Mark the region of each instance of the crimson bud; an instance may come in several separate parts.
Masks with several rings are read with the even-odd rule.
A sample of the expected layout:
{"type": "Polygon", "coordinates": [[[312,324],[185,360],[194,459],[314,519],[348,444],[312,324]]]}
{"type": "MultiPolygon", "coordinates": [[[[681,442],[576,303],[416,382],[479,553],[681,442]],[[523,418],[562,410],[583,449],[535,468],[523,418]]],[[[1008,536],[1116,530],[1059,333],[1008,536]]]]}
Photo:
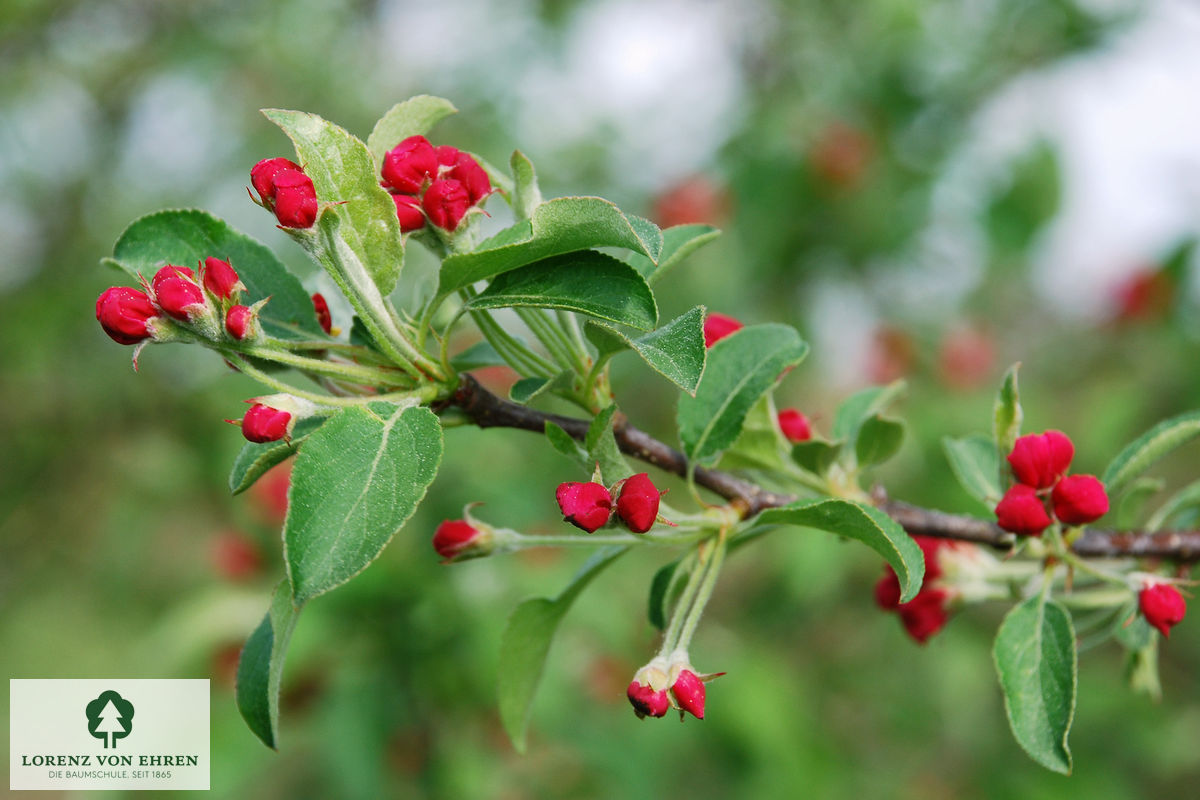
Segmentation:
{"type": "Polygon", "coordinates": [[[482,540],[488,538],[484,533],[465,520],[445,520],[438,526],[432,540],[433,547],[445,560],[449,561],[481,544],[487,544],[482,540]]]}
{"type": "Polygon", "coordinates": [[[152,281],[152,288],[158,305],[169,315],[181,321],[187,322],[201,313],[205,305],[205,298],[200,286],[196,283],[194,272],[189,268],[168,264],[160,269],[155,275],[152,281]]]}
{"type": "Polygon", "coordinates": [[[425,224],[425,218],[419,200],[413,196],[401,194],[392,195],[395,205],[401,231],[406,233],[421,229],[425,224]]]}
{"type": "Polygon", "coordinates": [[[228,262],[214,257],[207,257],[202,271],[204,287],[214,296],[223,300],[233,299],[234,293],[245,289],[237,273],[228,262]]]}
{"type": "Polygon", "coordinates": [[[874,589],[875,602],[881,609],[889,611],[897,609],[900,604],[900,598],[902,593],[897,574],[891,567],[887,566],[884,574],[877,582],[874,589]]]}
{"type": "Polygon", "coordinates": [[[779,412],[777,417],[780,428],[788,440],[793,443],[797,443],[809,440],[812,436],[810,423],[806,416],[798,410],[793,408],[788,408],[779,412]]]}
{"type": "Polygon", "coordinates": [[[327,334],[332,334],[332,319],[330,310],[327,302],[321,293],[313,293],[312,299],[316,316],[320,326],[327,334]]]}
{"type": "Polygon", "coordinates": [[[1093,522],[1109,511],[1109,500],[1103,483],[1092,475],[1072,475],[1061,479],[1054,487],[1051,498],[1055,516],[1061,521],[1069,525],[1081,525],[1093,522]]]}
{"type": "Polygon", "coordinates": [[[144,292],[128,287],[110,287],[98,297],[96,305],[96,317],[105,332],[119,344],[132,345],[151,337],[147,322],[158,316],[158,311],[144,292]]]}
{"type": "Polygon", "coordinates": [[[1053,486],[1066,471],[1074,455],[1074,448],[1070,439],[1060,431],[1051,430],[1041,434],[1028,434],[1017,439],[1011,453],[1006,457],[1018,482],[1037,489],[1044,489],[1053,486]]]}
{"type": "Polygon", "coordinates": [[[289,436],[294,425],[294,418],[291,413],[268,406],[261,403],[255,403],[246,413],[241,422],[242,431],[245,438],[249,441],[259,443],[275,441],[289,436]]]}
{"type": "Polygon", "coordinates": [[[617,513],[624,524],[634,533],[644,533],[652,527],[658,515],[661,494],[646,473],[640,473],[630,477],[623,482],[617,501],[617,513]]]}
{"type": "Polygon", "coordinates": [[[311,227],[314,223],[318,212],[318,204],[315,189],[310,178],[300,170],[284,170],[275,174],[273,179],[274,193],[274,213],[282,227],[299,229],[311,227]]]}
{"type": "Polygon", "coordinates": [[[710,348],[718,341],[743,328],[744,324],[734,318],[711,311],[706,317],[703,328],[703,332],[706,348],[710,348]]]}
{"type": "Polygon", "coordinates": [[[274,200],[276,194],[274,179],[278,173],[289,170],[301,171],[301,167],[288,159],[278,157],[259,161],[251,170],[251,182],[263,202],[267,203],[274,200]]]}
{"type": "Polygon", "coordinates": [[[424,136],[416,135],[403,140],[385,155],[381,171],[382,178],[396,191],[411,194],[418,194],[426,182],[436,178],[438,171],[438,157],[432,145],[424,136]]]}
{"type": "Polygon", "coordinates": [[[682,669],[671,688],[671,692],[680,708],[699,719],[704,718],[705,687],[700,678],[691,670],[682,669]]]}
{"type": "Polygon", "coordinates": [[[237,340],[245,339],[255,315],[249,307],[242,305],[235,305],[230,307],[226,314],[225,327],[230,336],[237,340]]]}
{"type": "Polygon", "coordinates": [[[587,532],[591,533],[607,524],[611,515],[612,499],[609,490],[599,483],[564,482],[556,489],[556,499],[566,521],[587,532]]]}
{"type": "Polygon", "coordinates": [[[1141,612],[1149,624],[1158,629],[1164,637],[1169,637],[1170,628],[1182,621],[1186,613],[1186,602],[1178,590],[1170,584],[1165,583],[1147,582],[1139,595],[1139,604],[1141,612]]]}
{"type": "Polygon", "coordinates": [[[462,182],[448,178],[434,181],[429,187],[422,200],[422,205],[427,216],[433,224],[447,231],[455,230],[472,204],[469,192],[462,182]]]}
{"type": "Polygon", "coordinates": [[[471,203],[477,203],[491,193],[492,189],[489,178],[486,172],[470,154],[463,152],[459,152],[451,169],[447,172],[447,177],[461,182],[467,190],[471,203]]]}
{"type": "Polygon", "coordinates": [[[1006,493],[996,507],[997,524],[1003,529],[1020,535],[1039,536],[1052,523],[1041,499],[1037,496],[1035,488],[1022,484],[1014,484],[1006,493]]]}
{"type": "Polygon", "coordinates": [[[670,703],[666,690],[656,690],[648,684],[639,682],[635,679],[627,688],[627,697],[640,719],[646,716],[661,717],[665,716],[670,707],[670,703]]]}
{"type": "Polygon", "coordinates": [[[454,147],[449,145],[441,145],[434,148],[439,166],[453,167],[455,164],[461,151],[454,147]]]}
{"type": "Polygon", "coordinates": [[[912,601],[899,605],[897,609],[906,632],[918,643],[923,644],[946,625],[949,617],[945,604],[947,595],[943,590],[923,588],[912,601]]]}

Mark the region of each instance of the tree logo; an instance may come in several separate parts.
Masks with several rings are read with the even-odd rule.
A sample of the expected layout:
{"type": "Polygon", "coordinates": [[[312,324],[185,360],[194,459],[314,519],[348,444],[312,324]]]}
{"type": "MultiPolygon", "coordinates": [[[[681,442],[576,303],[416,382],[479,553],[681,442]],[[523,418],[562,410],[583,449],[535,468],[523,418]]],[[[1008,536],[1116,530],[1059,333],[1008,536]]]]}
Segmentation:
{"type": "Polygon", "coordinates": [[[134,705],[120,696],[116,691],[109,690],[103,692],[95,699],[87,704],[85,712],[88,722],[89,733],[94,737],[105,741],[105,748],[115,747],[116,740],[126,737],[131,732],[134,713],[134,705]]]}

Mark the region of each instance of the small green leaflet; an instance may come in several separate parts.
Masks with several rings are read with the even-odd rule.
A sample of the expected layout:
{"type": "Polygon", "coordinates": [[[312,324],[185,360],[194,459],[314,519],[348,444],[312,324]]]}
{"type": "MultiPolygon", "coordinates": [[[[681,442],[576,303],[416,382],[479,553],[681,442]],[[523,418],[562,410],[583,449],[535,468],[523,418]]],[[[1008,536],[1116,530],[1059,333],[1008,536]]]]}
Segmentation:
{"type": "Polygon", "coordinates": [[[275,589],[269,611],[247,641],[239,659],[236,682],[236,700],[239,711],[250,729],[267,747],[276,748],[278,739],[279,697],[282,674],[287,648],[301,608],[293,604],[290,587],[287,581],[282,581],[275,589]]]}
{"type": "Polygon", "coordinates": [[[699,248],[717,238],[721,232],[712,226],[701,224],[684,224],[662,230],[662,251],[657,264],[649,258],[635,253],[630,256],[629,263],[645,277],[648,283],[652,286],[668,272],[699,248]]]}
{"type": "Polygon", "coordinates": [[[589,320],[584,327],[585,335],[597,348],[601,357],[631,348],[653,369],[689,394],[694,396],[705,366],[707,351],[704,345],[703,330],[705,307],[697,306],[677,318],[646,334],[632,338],[614,328],[599,322],[589,320]]]}
{"type": "Polygon", "coordinates": [[[368,566],[415,510],[436,474],[442,454],[442,430],[436,416],[428,409],[375,401],[366,406],[341,409],[305,441],[293,468],[289,507],[284,529],[286,563],[297,601],[302,603],[349,580],[368,566]]]}
{"type": "Polygon", "coordinates": [[[559,623],[577,597],[596,576],[626,551],[627,547],[605,547],[593,553],[566,589],[553,599],[535,598],[521,603],[513,612],[502,635],[497,685],[500,716],[506,731],[518,752],[525,752],[526,735],[534,697],[544,669],[546,659],[559,623]]]}
{"type": "Polygon", "coordinates": [[[989,508],[994,507],[1002,495],[997,480],[1000,473],[999,458],[993,438],[979,434],[975,434],[959,439],[945,437],[942,441],[943,449],[953,472],[961,485],[968,494],[989,508]]]}
{"type": "Polygon", "coordinates": [[[1070,774],[1072,767],[1071,753],[1067,741],[1075,710],[1077,683],[1077,659],[1075,635],[1069,613],[1059,604],[1037,595],[1015,607],[1005,616],[995,639],[994,658],[1012,732],[1023,749],[1042,766],[1059,773],[1070,774]]]}
{"type": "Polygon", "coordinates": [[[1125,447],[1110,463],[1103,474],[1102,479],[1110,496],[1114,497],[1122,491],[1139,475],[1160,459],[1175,449],[1200,435],[1200,411],[1192,411],[1161,422],[1125,447]]]}
{"type": "Polygon", "coordinates": [[[520,150],[514,150],[510,160],[510,166],[512,170],[514,187],[511,202],[514,214],[518,220],[529,220],[543,200],[537,181],[536,172],[532,163],[520,150]]]}
{"type": "Polygon", "coordinates": [[[763,511],[756,520],[759,525],[786,524],[816,529],[861,541],[880,555],[895,570],[902,589],[902,603],[911,600],[921,588],[925,572],[924,558],[921,549],[900,525],[879,509],[852,501],[837,499],[818,499],[794,503],[790,505],[763,511]]]}
{"type": "Polygon", "coordinates": [[[418,95],[395,105],[377,122],[367,140],[367,148],[377,169],[382,165],[383,158],[389,150],[408,137],[425,134],[441,120],[458,112],[453,104],[443,98],[427,95],[418,95]]]}
{"type": "MultiPolygon", "coordinates": [[[[1005,375],[994,405],[994,438],[998,453],[1006,456],[1010,453],[1016,440],[1020,435],[1023,413],[1019,400],[1018,377],[1019,363],[1015,363],[1008,370],[1005,375]]],[[[1010,477],[1006,468],[1000,475],[1001,489],[1006,489],[1010,482],[1010,477]]]]}
{"type": "Polygon", "coordinates": [[[635,473],[622,454],[614,436],[613,429],[617,408],[615,404],[605,408],[592,420],[584,441],[588,459],[586,468],[589,472],[598,464],[605,483],[612,484],[635,473]]]}
{"type": "Polygon", "coordinates": [[[902,422],[874,414],[862,422],[855,443],[855,454],[857,465],[862,468],[884,463],[896,454],[902,445],[905,430],[902,422]]]}

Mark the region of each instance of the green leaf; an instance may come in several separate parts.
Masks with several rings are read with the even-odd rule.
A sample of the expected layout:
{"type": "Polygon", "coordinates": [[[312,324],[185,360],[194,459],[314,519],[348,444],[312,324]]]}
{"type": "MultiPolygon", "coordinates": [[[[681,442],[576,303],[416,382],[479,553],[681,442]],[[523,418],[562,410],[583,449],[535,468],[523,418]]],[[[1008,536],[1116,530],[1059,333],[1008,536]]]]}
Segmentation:
{"type": "Polygon", "coordinates": [[[1182,488],[1161,505],[1148,520],[1145,527],[1150,532],[1158,531],[1170,522],[1173,517],[1183,511],[1200,506],[1200,479],[1182,488]]]}
{"type": "Polygon", "coordinates": [[[845,440],[849,446],[855,444],[860,428],[869,418],[880,413],[907,389],[907,385],[902,379],[885,386],[871,387],[860,391],[845,400],[839,407],[835,417],[832,435],[833,440],[845,440]]]}
{"type": "Polygon", "coordinates": [[[1143,476],[1136,479],[1121,496],[1116,505],[1116,527],[1120,530],[1126,530],[1136,527],[1138,521],[1142,516],[1147,504],[1151,497],[1163,490],[1165,486],[1165,481],[1159,478],[1152,478],[1143,476]]]}
{"type": "Polygon", "coordinates": [[[998,480],[1000,469],[999,457],[993,438],[979,434],[975,434],[959,439],[943,437],[942,445],[952,470],[961,485],[967,493],[989,508],[993,508],[1002,495],[998,480]]]}
{"type": "Polygon", "coordinates": [[[1200,435],[1200,411],[1193,411],[1161,422],[1125,447],[1110,463],[1101,478],[1110,496],[1115,497],[1135,478],[1163,457],[1175,449],[1200,435]]]}
{"type": "Polygon", "coordinates": [[[1113,636],[1124,648],[1135,651],[1143,649],[1151,645],[1155,638],[1156,630],[1150,626],[1143,615],[1139,612],[1138,601],[1136,597],[1123,607],[1118,615],[1112,630],[1113,636]]]}
{"type": "Polygon", "coordinates": [[[597,348],[601,357],[627,349],[633,349],[653,369],[693,397],[705,367],[707,350],[704,345],[703,328],[705,307],[698,306],[655,330],[634,339],[609,326],[590,320],[585,324],[584,333],[597,348]]]}
{"type": "Polygon", "coordinates": [[[669,271],[700,247],[716,239],[721,232],[712,226],[701,224],[687,224],[670,227],[661,231],[663,241],[661,254],[657,264],[644,256],[632,254],[628,262],[645,277],[651,287],[669,271]]]}
{"type": "Polygon", "coordinates": [[[511,156],[510,163],[514,178],[514,186],[511,204],[515,215],[518,220],[526,220],[531,218],[538,207],[544,201],[537,181],[536,172],[532,163],[520,150],[515,150],[511,156]]]}
{"type": "Polygon", "coordinates": [[[542,260],[497,276],[485,290],[467,302],[465,308],[472,310],[518,307],[536,307],[568,310],[643,330],[654,329],[658,318],[657,304],[649,287],[638,273],[624,262],[592,250],[585,250],[542,260]]]}
{"type": "Polygon", "coordinates": [[[885,418],[875,414],[865,420],[859,430],[855,445],[856,460],[859,467],[866,467],[886,462],[897,453],[904,439],[904,425],[899,421],[885,418]]]}
{"type": "Polygon", "coordinates": [[[656,264],[660,261],[664,242],[664,235],[660,228],[653,222],[642,217],[626,213],[626,217],[642,242],[646,244],[647,255],[652,262],[656,264]]]}
{"type": "Polygon", "coordinates": [[[236,700],[239,711],[250,729],[267,747],[276,748],[278,737],[279,697],[282,674],[287,648],[300,611],[300,606],[294,605],[288,581],[282,581],[276,587],[268,613],[246,642],[238,663],[236,683],[236,700]]]}
{"type": "Polygon", "coordinates": [[[530,377],[519,380],[510,388],[509,398],[516,403],[527,404],[546,393],[570,387],[574,376],[573,372],[563,372],[549,378],[543,377],[530,377]]]}
{"type": "Polygon", "coordinates": [[[336,234],[355,255],[382,294],[387,295],[394,289],[403,263],[404,251],[394,202],[386,190],[381,187],[375,163],[363,143],[340,127],[314,114],[266,108],[264,115],[282,129],[294,143],[298,159],[313,182],[324,218],[335,207],[340,221],[336,234]]]}
{"type": "Polygon", "coordinates": [[[426,134],[436,124],[443,119],[458,112],[453,104],[443,98],[427,95],[418,95],[395,105],[376,123],[367,141],[367,148],[378,171],[386,153],[400,142],[411,136],[426,134]]]}
{"type": "Polygon", "coordinates": [[[651,257],[652,245],[642,240],[631,221],[611,202],[595,197],[565,197],[544,202],[536,208],[530,220],[521,221],[484,242],[473,252],[453,255],[443,261],[438,293],[439,299],[477,282],[550,257],[597,247],[619,247],[651,257]]]}
{"type": "Polygon", "coordinates": [[[610,485],[630,475],[634,472],[620,451],[613,433],[613,428],[617,406],[613,404],[602,410],[591,422],[584,443],[588,456],[587,467],[588,471],[598,464],[605,483],[610,485]]]}
{"type": "Polygon", "coordinates": [[[309,339],[326,337],[315,316],[311,297],[269,248],[233,228],[223,221],[201,210],[166,210],[144,216],[134,221],[123,233],[114,247],[114,262],[134,278],[140,274],[149,280],[161,266],[170,263],[195,269],[204,258],[214,256],[230,262],[247,288],[243,298],[247,305],[268,297],[272,299],[260,310],[259,319],[267,335],[288,339],[309,339]]]}
{"type": "Polygon", "coordinates": [[[626,547],[608,547],[596,551],[583,566],[567,588],[553,599],[537,598],[525,601],[514,610],[502,635],[498,674],[498,697],[501,720],[516,750],[523,753],[526,745],[526,735],[533,701],[557,627],[576,598],[597,575],[626,551],[626,547]]]}
{"type": "Polygon", "coordinates": [[[289,507],[284,529],[285,559],[297,601],[302,603],[349,580],[369,565],[414,511],[435,477],[442,454],[442,430],[436,416],[428,409],[375,401],[367,406],[342,409],[311,435],[301,450],[293,468],[289,507]]]}
{"type": "Polygon", "coordinates": [[[671,602],[671,589],[673,584],[678,584],[675,580],[682,559],[678,559],[661,567],[654,575],[650,587],[648,599],[648,620],[657,629],[662,630],[666,629],[667,615],[667,609],[671,602]]]}
{"type": "Polygon", "coordinates": [[[589,464],[588,453],[577,441],[560,426],[550,420],[545,422],[545,434],[547,439],[556,450],[574,461],[585,471],[590,471],[594,465],[589,464]]]}
{"type": "Polygon", "coordinates": [[[455,372],[464,372],[485,367],[498,366],[503,366],[507,363],[495,349],[491,343],[486,340],[482,340],[451,357],[450,364],[455,372]]]}
{"type": "MultiPolygon", "coordinates": [[[[1015,363],[1008,370],[1005,375],[994,405],[994,436],[997,452],[1003,456],[1010,453],[1016,440],[1020,435],[1023,413],[1019,400],[1018,377],[1019,363],[1015,363]]],[[[1007,469],[1002,469],[1000,476],[1000,487],[1003,491],[1009,485],[1010,479],[1007,469]]]]}
{"type": "Polygon", "coordinates": [[[842,450],[842,442],[833,442],[817,439],[811,439],[793,445],[791,455],[794,462],[806,470],[818,475],[824,475],[838,458],[842,450]]]}
{"type": "Polygon", "coordinates": [[[787,368],[798,364],[807,354],[808,346],[793,328],[778,323],[747,327],[717,342],[708,352],[705,370],[694,396],[681,395],[677,410],[677,423],[684,452],[691,461],[702,462],[712,458],[735,442],[742,429],[745,417],[754,405],[776,382],[787,368]]]}
{"type": "Polygon", "coordinates": [[[1077,657],[1074,631],[1069,614],[1062,606],[1037,595],[1013,608],[1005,617],[995,639],[994,658],[1012,732],[1023,749],[1042,766],[1059,773],[1070,774],[1072,767],[1071,753],[1067,741],[1075,709],[1077,685],[1077,657]]]}
{"type": "Polygon", "coordinates": [[[789,505],[764,511],[758,516],[758,524],[788,524],[817,529],[860,541],[882,556],[895,571],[902,588],[902,603],[911,600],[921,588],[925,572],[924,558],[921,549],[899,524],[879,509],[853,501],[838,499],[818,499],[797,502],[789,505]]]}
{"type": "Polygon", "coordinates": [[[777,413],[771,393],[767,391],[750,409],[745,416],[740,434],[731,446],[726,449],[717,464],[721,470],[756,471],[756,478],[761,478],[761,473],[785,472],[788,447],[777,424],[777,413]]]}
{"type": "Polygon", "coordinates": [[[305,439],[325,421],[325,417],[309,417],[296,422],[290,441],[282,440],[273,442],[257,443],[247,442],[235,459],[229,479],[229,484],[232,494],[237,495],[249,488],[270,469],[285,460],[296,452],[305,439]]]}

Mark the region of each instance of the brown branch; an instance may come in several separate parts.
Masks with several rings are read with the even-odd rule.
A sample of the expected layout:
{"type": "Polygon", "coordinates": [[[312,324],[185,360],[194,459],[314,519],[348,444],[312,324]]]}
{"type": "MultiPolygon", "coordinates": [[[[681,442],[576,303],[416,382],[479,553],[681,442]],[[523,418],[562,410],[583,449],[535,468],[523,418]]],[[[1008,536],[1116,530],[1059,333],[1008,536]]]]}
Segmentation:
{"type": "MultiPolygon", "coordinates": [[[[1089,529],[1071,547],[1079,556],[1097,558],[1154,558],[1183,563],[1200,562],[1200,531],[1151,533],[1134,531],[1118,532],[1089,529]]],[[[460,385],[450,404],[460,408],[478,427],[508,427],[544,433],[546,422],[553,422],[574,438],[583,441],[590,423],[586,420],[538,411],[503,399],[486,390],[471,375],[462,375],[460,385]]],[[[880,491],[874,497],[876,505],[903,526],[909,534],[966,541],[1007,550],[1016,538],[987,520],[928,509],[889,499],[880,491]]],[[[727,472],[695,466],[694,483],[713,492],[738,507],[744,518],[749,518],[768,508],[782,506],[797,500],[795,496],[771,492],[727,472]]],[[[687,459],[682,453],[628,423],[622,414],[614,421],[614,435],[621,452],[678,476],[687,476],[687,459]]]]}

